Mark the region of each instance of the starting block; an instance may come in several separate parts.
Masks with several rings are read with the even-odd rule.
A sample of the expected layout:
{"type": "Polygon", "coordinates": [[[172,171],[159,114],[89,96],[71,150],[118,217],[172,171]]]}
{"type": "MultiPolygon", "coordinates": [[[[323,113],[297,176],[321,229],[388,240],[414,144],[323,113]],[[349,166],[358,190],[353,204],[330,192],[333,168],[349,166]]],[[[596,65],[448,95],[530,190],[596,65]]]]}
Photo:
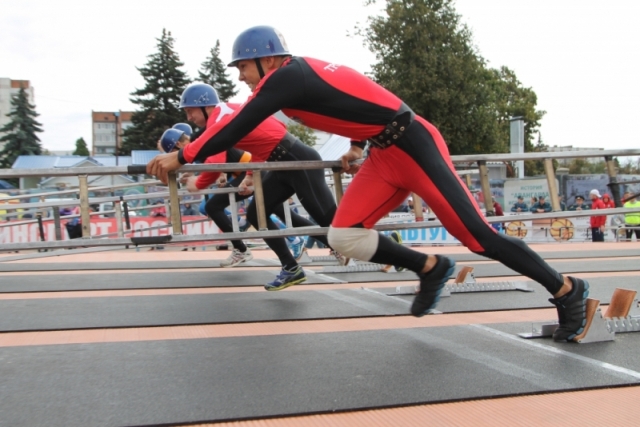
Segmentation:
{"type": "MultiPolygon", "coordinates": [[[[460,271],[455,278],[454,283],[445,285],[440,297],[447,297],[454,293],[488,292],[501,291],[511,291],[516,290],[526,292],[533,292],[534,290],[529,287],[526,282],[504,281],[506,282],[490,282],[482,283],[476,282],[473,272],[473,267],[465,266],[460,271]]],[[[397,286],[394,295],[407,295],[416,294],[419,289],[419,285],[413,285],[411,286],[397,286]]]]}
{"type": "MultiPolygon", "coordinates": [[[[598,300],[587,298],[586,313],[587,322],[583,332],[572,340],[579,343],[585,343],[613,341],[616,333],[640,332],[640,306],[636,297],[637,291],[617,288],[614,292],[606,312],[603,314],[598,300]]],[[[528,339],[550,337],[559,325],[556,321],[532,325],[532,332],[517,334],[521,337],[528,339]]]]}
{"type": "MultiPolygon", "coordinates": [[[[315,262],[331,263],[332,262],[337,264],[337,259],[333,256],[312,256],[314,257],[309,256],[308,252],[305,247],[301,256],[297,261],[299,265],[307,265],[312,264],[315,262]]],[[[345,266],[336,266],[338,267],[330,266],[336,268],[355,267],[356,265],[355,260],[350,259],[348,264],[345,266]]],[[[322,272],[325,273],[324,269],[322,272]]],[[[347,270],[343,272],[348,272],[347,270]]]]}

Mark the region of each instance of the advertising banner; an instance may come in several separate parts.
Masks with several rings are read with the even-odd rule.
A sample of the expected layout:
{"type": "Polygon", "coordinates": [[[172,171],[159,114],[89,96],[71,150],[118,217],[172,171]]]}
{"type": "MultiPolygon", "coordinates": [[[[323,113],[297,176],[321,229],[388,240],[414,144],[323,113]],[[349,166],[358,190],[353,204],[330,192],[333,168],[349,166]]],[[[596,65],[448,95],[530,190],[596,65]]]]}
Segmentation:
{"type": "MultiPolygon", "coordinates": [[[[36,242],[40,240],[38,223],[9,226],[10,223],[2,223],[6,226],[0,227],[0,244],[36,242]]],[[[141,237],[158,236],[170,234],[170,228],[166,227],[161,229],[147,230],[149,228],[168,224],[166,218],[141,217],[130,217],[132,231],[124,230],[126,237],[141,237]]],[[[114,233],[111,238],[117,237],[117,226],[115,218],[91,218],[91,234],[94,238],[100,235],[114,233]]],[[[183,234],[188,235],[216,234],[221,232],[211,220],[183,225],[183,234]]],[[[52,219],[43,220],[43,225],[46,241],[55,241],[55,226],[52,219]]],[[[62,240],[68,240],[69,236],[65,224],[69,220],[61,219],[61,226],[62,240]]],[[[184,216],[183,222],[203,219],[203,216],[184,216]]]]}

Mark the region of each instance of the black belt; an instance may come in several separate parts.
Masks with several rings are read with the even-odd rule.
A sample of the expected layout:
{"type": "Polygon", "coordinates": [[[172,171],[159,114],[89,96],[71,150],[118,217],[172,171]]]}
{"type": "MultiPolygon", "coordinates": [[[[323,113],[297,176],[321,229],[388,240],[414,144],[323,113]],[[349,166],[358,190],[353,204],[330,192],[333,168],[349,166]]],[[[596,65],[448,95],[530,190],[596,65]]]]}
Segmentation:
{"type": "Polygon", "coordinates": [[[273,150],[267,159],[268,162],[281,161],[289,152],[296,142],[297,138],[292,135],[287,133],[273,150]]]}
{"type": "Polygon", "coordinates": [[[403,135],[405,131],[412,122],[415,116],[414,112],[405,104],[403,103],[390,123],[386,125],[384,130],[379,134],[369,139],[369,142],[375,147],[383,149],[395,144],[403,135]]]}

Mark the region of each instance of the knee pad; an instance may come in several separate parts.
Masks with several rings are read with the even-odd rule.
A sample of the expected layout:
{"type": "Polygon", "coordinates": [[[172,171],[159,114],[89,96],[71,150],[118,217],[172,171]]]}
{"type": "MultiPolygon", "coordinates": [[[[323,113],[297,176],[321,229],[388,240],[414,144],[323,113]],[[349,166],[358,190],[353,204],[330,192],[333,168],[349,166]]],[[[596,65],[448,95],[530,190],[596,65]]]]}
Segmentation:
{"type": "Polygon", "coordinates": [[[376,251],[378,246],[378,233],[373,230],[362,228],[336,228],[330,226],[328,234],[328,241],[332,248],[344,255],[364,261],[368,261],[372,258],[376,251]]]}

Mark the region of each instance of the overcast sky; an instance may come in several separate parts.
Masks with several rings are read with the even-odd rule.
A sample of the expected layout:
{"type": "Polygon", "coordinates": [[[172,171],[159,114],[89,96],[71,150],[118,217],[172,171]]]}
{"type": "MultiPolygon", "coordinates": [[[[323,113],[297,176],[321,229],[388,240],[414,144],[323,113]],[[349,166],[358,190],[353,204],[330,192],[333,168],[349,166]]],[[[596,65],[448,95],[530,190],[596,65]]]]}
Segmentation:
{"type": "MultiPolygon", "coordinates": [[[[136,68],[145,64],[165,27],[176,39],[175,48],[185,65],[184,69],[192,79],[218,38],[221,44],[221,57],[226,62],[230,57],[232,43],[239,32],[253,25],[273,25],[283,33],[292,52],[350,66],[362,72],[368,71],[375,58],[362,44],[362,39],[346,37],[357,24],[365,24],[367,16],[379,13],[381,4],[365,7],[364,0],[246,0],[242,1],[196,0],[185,2],[158,0],[150,1],[0,0],[0,77],[30,80],[35,89],[36,110],[45,131],[40,136],[44,148],[51,150],[73,150],[75,139],[82,137],[91,145],[91,111],[131,110],[130,93],[144,84],[136,68]]],[[[593,0],[456,0],[456,9],[473,33],[475,46],[492,67],[507,66],[514,71],[524,86],[533,88],[538,96],[538,108],[547,111],[541,127],[542,140],[549,145],[572,145],[581,147],[640,148],[640,139],[633,128],[640,112],[640,62],[637,57],[640,50],[640,2],[632,0],[615,0],[606,3],[593,0]]],[[[249,94],[243,84],[236,100],[243,101],[249,94]]]]}

